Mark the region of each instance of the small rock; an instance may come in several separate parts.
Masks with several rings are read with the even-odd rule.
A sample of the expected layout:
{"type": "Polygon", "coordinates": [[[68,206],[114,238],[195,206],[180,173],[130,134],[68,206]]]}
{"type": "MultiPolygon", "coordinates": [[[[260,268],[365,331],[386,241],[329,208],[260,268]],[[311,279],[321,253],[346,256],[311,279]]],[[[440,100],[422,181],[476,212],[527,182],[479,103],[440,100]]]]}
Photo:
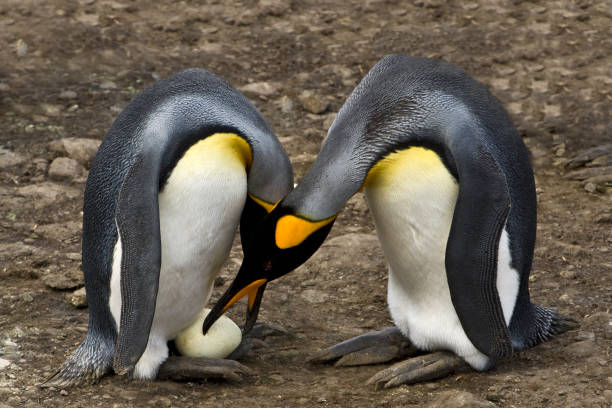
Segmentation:
{"type": "Polygon", "coordinates": [[[280,107],[282,112],[285,113],[289,113],[293,110],[294,106],[293,102],[287,95],[283,95],[277,102],[280,107]]]}
{"type": "Polygon", "coordinates": [[[75,17],[77,21],[85,25],[92,26],[98,26],[99,24],[100,16],[97,14],[85,14],[85,13],[79,15],[75,17]]]}
{"type": "Polygon", "coordinates": [[[0,370],[3,370],[7,368],[11,363],[10,361],[2,358],[0,358],[0,370]]]}
{"type": "Polygon", "coordinates": [[[576,340],[580,341],[585,340],[589,340],[593,341],[595,339],[595,335],[593,332],[580,330],[577,334],[576,336],[576,340]]]}
{"type": "Polygon", "coordinates": [[[25,292],[20,295],[21,300],[22,300],[27,303],[30,303],[34,301],[34,298],[30,292],[25,292]]]}
{"type": "Polygon", "coordinates": [[[42,280],[45,285],[53,289],[60,290],[71,290],[79,287],[84,284],[83,279],[82,273],[78,270],[74,269],[69,269],[62,272],[57,271],[43,276],[42,280]]]}
{"type": "Polygon", "coordinates": [[[564,348],[566,352],[574,356],[583,358],[585,357],[589,357],[598,353],[599,351],[597,345],[593,341],[589,340],[584,340],[569,345],[564,348]]]}
{"type": "Polygon", "coordinates": [[[70,158],[63,157],[59,157],[52,161],[49,167],[48,174],[49,178],[55,181],[70,181],[82,175],[85,169],[75,160],[70,158]]]}
{"type": "Polygon", "coordinates": [[[22,353],[21,353],[19,345],[12,341],[7,339],[3,342],[1,350],[3,351],[0,353],[10,361],[16,361],[22,358],[22,353]]]}
{"type": "Polygon", "coordinates": [[[280,88],[280,84],[271,82],[261,81],[263,82],[256,82],[250,83],[244,86],[239,88],[239,90],[245,93],[256,94],[254,95],[270,96],[276,93],[280,88]]]}
{"type": "Polygon", "coordinates": [[[314,114],[322,114],[327,110],[329,106],[329,102],[317,95],[316,95],[311,91],[305,91],[298,97],[301,103],[303,108],[307,111],[314,114]]]}
{"type": "Polygon", "coordinates": [[[28,46],[26,42],[22,39],[18,39],[15,44],[15,48],[17,56],[19,57],[23,57],[27,54],[28,50],[28,46]]]}
{"type": "Polygon", "coordinates": [[[62,91],[59,95],[59,98],[64,99],[74,99],[77,97],[77,93],[73,91],[69,90],[64,90],[66,91],[62,91]]]}
{"type": "Polygon", "coordinates": [[[237,16],[235,23],[239,26],[247,26],[251,25],[256,21],[257,17],[257,15],[255,11],[251,10],[246,10],[237,16]]]}
{"type": "Polygon", "coordinates": [[[324,120],[322,125],[323,127],[323,129],[328,130],[331,126],[335,120],[337,116],[337,113],[331,113],[327,115],[326,114],[326,119],[324,120]]]}
{"type": "Polygon", "coordinates": [[[591,328],[596,330],[603,327],[603,337],[608,340],[612,339],[612,314],[607,312],[597,312],[585,319],[585,324],[591,328]]]}
{"type": "Polygon", "coordinates": [[[285,14],[290,8],[291,3],[283,0],[260,0],[259,5],[263,13],[274,16],[279,17],[285,14]]]}
{"type": "Polygon", "coordinates": [[[0,256],[3,260],[15,258],[32,255],[35,251],[36,247],[25,244],[21,242],[16,242],[18,243],[0,244],[0,256]]]}
{"type": "Polygon", "coordinates": [[[566,151],[566,147],[565,143],[560,143],[562,144],[558,145],[555,151],[555,155],[558,157],[562,157],[565,153],[566,151]]]}
{"type": "Polygon", "coordinates": [[[65,389],[61,389],[59,393],[59,394],[63,396],[67,396],[68,394],[68,393],[65,389]]]}
{"type": "Polygon", "coordinates": [[[59,116],[61,112],[62,106],[60,105],[44,103],[40,105],[42,109],[43,110],[45,115],[55,117],[59,116]]]}
{"type": "Polygon", "coordinates": [[[0,169],[5,169],[17,166],[24,163],[29,159],[25,156],[0,147],[0,169]]]}
{"type": "Polygon", "coordinates": [[[81,138],[64,138],[50,142],[48,146],[49,150],[55,153],[66,155],[71,158],[78,161],[82,165],[88,168],[99,147],[101,142],[97,139],[81,138]]]}
{"type": "Polygon", "coordinates": [[[490,80],[490,83],[493,88],[501,90],[508,90],[510,87],[510,82],[509,78],[495,78],[490,80]]]}
{"type": "Polygon", "coordinates": [[[10,86],[8,84],[4,83],[0,83],[0,91],[5,92],[10,90],[10,86]]]}
{"type": "MultiPolygon", "coordinates": [[[[37,226],[34,232],[38,235],[48,239],[67,242],[79,240],[81,230],[81,222],[73,221],[62,222],[64,223],[43,224],[37,225],[37,226]]],[[[73,255],[70,253],[65,255],[68,259],[80,261],[81,259],[80,254],[77,253],[73,255]]]]}
{"type": "Polygon", "coordinates": [[[100,84],[100,88],[106,90],[117,89],[117,84],[111,81],[106,81],[100,84]]]}
{"type": "Polygon", "coordinates": [[[325,292],[313,289],[307,289],[303,291],[302,292],[300,296],[305,300],[310,303],[323,303],[327,301],[329,299],[329,295],[325,292]]]}
{"type": "Polygon", "coordinates": [[[86,291],[85,287],[83,287],[73,292],[70,298],[70,302],[74,307],[79,308],[83,308],[87,307],[86,295],[86,291]]]}
{"type": "Polygon", "coordinates": [[[545,105],[544,108],[544,113],[546,117],[557,117],[561,115],[561,106],[559,105],[545,105]]]}
{"type": "Polygon", "coordinates": [[[584,188],[587,192],[592,193],[596,192],[597,190],[597,186],[595,183],[591,182],[587,182],[584,186],[584,188]]]}
{"type": "Polygon", "coordinates": [[[561,277],[568,279],[575,279],[576,277],[576,271],[570,270],[565,270],[567,271],[563,271],[560,273],[561,277]]]}
{"type": "Polygon", "coordinates": [[[283,377],[278,374],[273,374],[268,377],[268,378],[270,381],[278,384],[284,383],[286,381],[283,377]]]}
{"type": "Polygon", "coordinates": [[[489,401],[484,400],[477,397],[473,394],[466,391],[454,390],[450,390],[441,393],[433,400],[428,404],[424,406],[427,408],[446,408],[450,407],[457,408],[494,408],[498,406],[489,401]]]}

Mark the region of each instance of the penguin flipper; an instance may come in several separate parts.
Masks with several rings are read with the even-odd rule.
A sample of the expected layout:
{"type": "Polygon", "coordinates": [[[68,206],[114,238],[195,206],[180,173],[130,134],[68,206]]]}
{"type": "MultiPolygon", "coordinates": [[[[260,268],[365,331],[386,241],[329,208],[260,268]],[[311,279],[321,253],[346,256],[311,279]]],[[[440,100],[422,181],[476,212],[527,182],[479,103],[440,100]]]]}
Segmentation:
{"type": "Polygon", "coordinates": [[[451,149],[456,163],[459,182],[459,191],[447,244],[445,260],[447,276],[452,302],[464,330],[469,339],[478,350],[494,360],[509,356],[512,352],[512,347],[496,285],[498,244],[510,210],[511,201],[506,179],[503,171],[484,143],[476,138],[461,138],[451,149]]]}
{"type": "Polygon", "coordinates": [[[116,220],[122,246],[121,269],[121,314],[119,332],[114,351],[113,369],[118,374],[124,374],[132,371],[146,348],[155,310],[161,264],[161,243],[158,198],[159,186],[159,161],[154,154],[143,154],[138,157],[130,169],[120,191],[117,204],[116,220]]]}

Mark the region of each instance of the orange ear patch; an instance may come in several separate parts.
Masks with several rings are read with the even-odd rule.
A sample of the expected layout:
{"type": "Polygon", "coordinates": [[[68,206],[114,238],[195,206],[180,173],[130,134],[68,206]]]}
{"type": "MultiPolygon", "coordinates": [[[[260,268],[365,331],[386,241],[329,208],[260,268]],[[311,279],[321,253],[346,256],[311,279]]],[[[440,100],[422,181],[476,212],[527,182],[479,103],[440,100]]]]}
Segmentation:
{"type": "Polygon", "coordinates": [[[279,219],[276,226],[275,237],[276,244],[278,248],[283,249],[294,247],[300,244],[310,236],[314,232],[333,221],[335,216],[326,219],[321,221],[312,222],[292,215],[285,215],[279,219]]]}

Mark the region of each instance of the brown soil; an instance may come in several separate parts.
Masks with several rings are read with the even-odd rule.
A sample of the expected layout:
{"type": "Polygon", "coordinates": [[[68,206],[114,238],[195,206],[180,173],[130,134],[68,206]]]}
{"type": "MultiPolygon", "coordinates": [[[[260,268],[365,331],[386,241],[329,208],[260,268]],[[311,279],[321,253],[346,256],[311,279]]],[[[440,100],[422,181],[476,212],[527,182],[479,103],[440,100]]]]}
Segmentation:
{"type": "MultiPolygon", "coordinates": [[[[606,407],[612,404],[611,334],[611,190],[589,193],[577,182],[564,178],[563,162],[584,149],[611,141],[612,8],[607,0],[539,1],[344,1],[334,0],[221,2],[118,0],[4,0],[0,6],[0,146],[28,159],[0,173],[0,357],[12,363],[0,371],[0,407],[69,406],[294,406],[421,406],[447,391],[465,390],[500,407],[606,407]],[[530,293],[537,303],[554,307],[578,320],[582,326],[531,350],[520,352],[487,373],[464,372],[430,383],[377,391],[363,383],[384,366],[341,368],[306,364],[309,353],[344,339],[391,324],[386,305],[386,269],[363,197],[352,198],[337,222],[328,241],[314,258],[294,273],[269,285],[259,320],[278,324],[289,330],[289,335],[270,337],[244,360],[258,375],[239,384],[221,383],[132,382],[117,376],[105,377],[99,384],[66,390],[40,390],[35,386],[63,362],[65,356],[85,337],[88,310],[72,307],[68,297],[80,284],[80,225],[84,176],[61,184],[62,193],[49,200],[34,199],[22,188],[47,181],[46,165],[57,155],[48,149],[48,142],[65,137],[102,138],[118,113],[136,93],[156,80],[189,67],[207,68],[239,88],[251,82],[267,81],[275,88],[270,94],[246,93],[271,124],[292,158],[298,180],[314,159],[331,120],[359,80],[379,58],[390,53],[428,56],[452,61],[489,86],[511,114],[533,155],[539,202],[538,238],[530,293]],[[321,114],[307,113],[298,97],[309,90],[328,111],[321,114]],[[67,291],[48,288],[49,279],[60,276],[67,291]]],[[[237,245],[222,275],[227,283],[236,271],[242,255],[237,245]]],[[[243,319],[241,307],[231,310],[236,322],[243,319]]]]}

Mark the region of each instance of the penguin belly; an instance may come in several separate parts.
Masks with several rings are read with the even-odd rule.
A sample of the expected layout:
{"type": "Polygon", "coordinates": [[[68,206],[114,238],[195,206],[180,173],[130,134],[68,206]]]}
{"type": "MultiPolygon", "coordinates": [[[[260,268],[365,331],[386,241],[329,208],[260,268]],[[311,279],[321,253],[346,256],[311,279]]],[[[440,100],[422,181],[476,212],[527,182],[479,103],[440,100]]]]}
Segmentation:
{"type": "MultiPolygon", "coordinates": [[[[471,343],[462,327],[452,302],[446,274],[445,253],[459,187],[457,181],[450,173],[435,152],[421,147],[413,147],[388,156],[372,168],[366,181],[366,198],[373,215],[379,239],[389,265],[388,302],[391,315],[396,325],[420,350],[450,350],[463,359],[475,369],[482,370],[489,368],[492,362],[471,343]]],[[[507,326],[511,317],[519,287],[519,275],[510,265],[511,261],[507,234],[504,229],[499,248],[497,285],[507,326]]]]}
{"type": "MultiPolygon", "coordinates": [[[[151,379],[155,377],[159,367],[168,357],[167,341],[175,338],[178,333],[193,322],[207,302],[211,294],[215,277],[229,253],[246,198],[247,186],[245,164],[224,141],[216,140],[216,134],[193,145],[176,164],[158,197],[162,256],[158,290],[154,317],[146,349],[135,366],[134,378],[151,379]]],[[[118,330],[121,310],[120,273],[121,257],[121,240],[118,236],[114,253],[111,279],[110,308],[118,330]]]]}

